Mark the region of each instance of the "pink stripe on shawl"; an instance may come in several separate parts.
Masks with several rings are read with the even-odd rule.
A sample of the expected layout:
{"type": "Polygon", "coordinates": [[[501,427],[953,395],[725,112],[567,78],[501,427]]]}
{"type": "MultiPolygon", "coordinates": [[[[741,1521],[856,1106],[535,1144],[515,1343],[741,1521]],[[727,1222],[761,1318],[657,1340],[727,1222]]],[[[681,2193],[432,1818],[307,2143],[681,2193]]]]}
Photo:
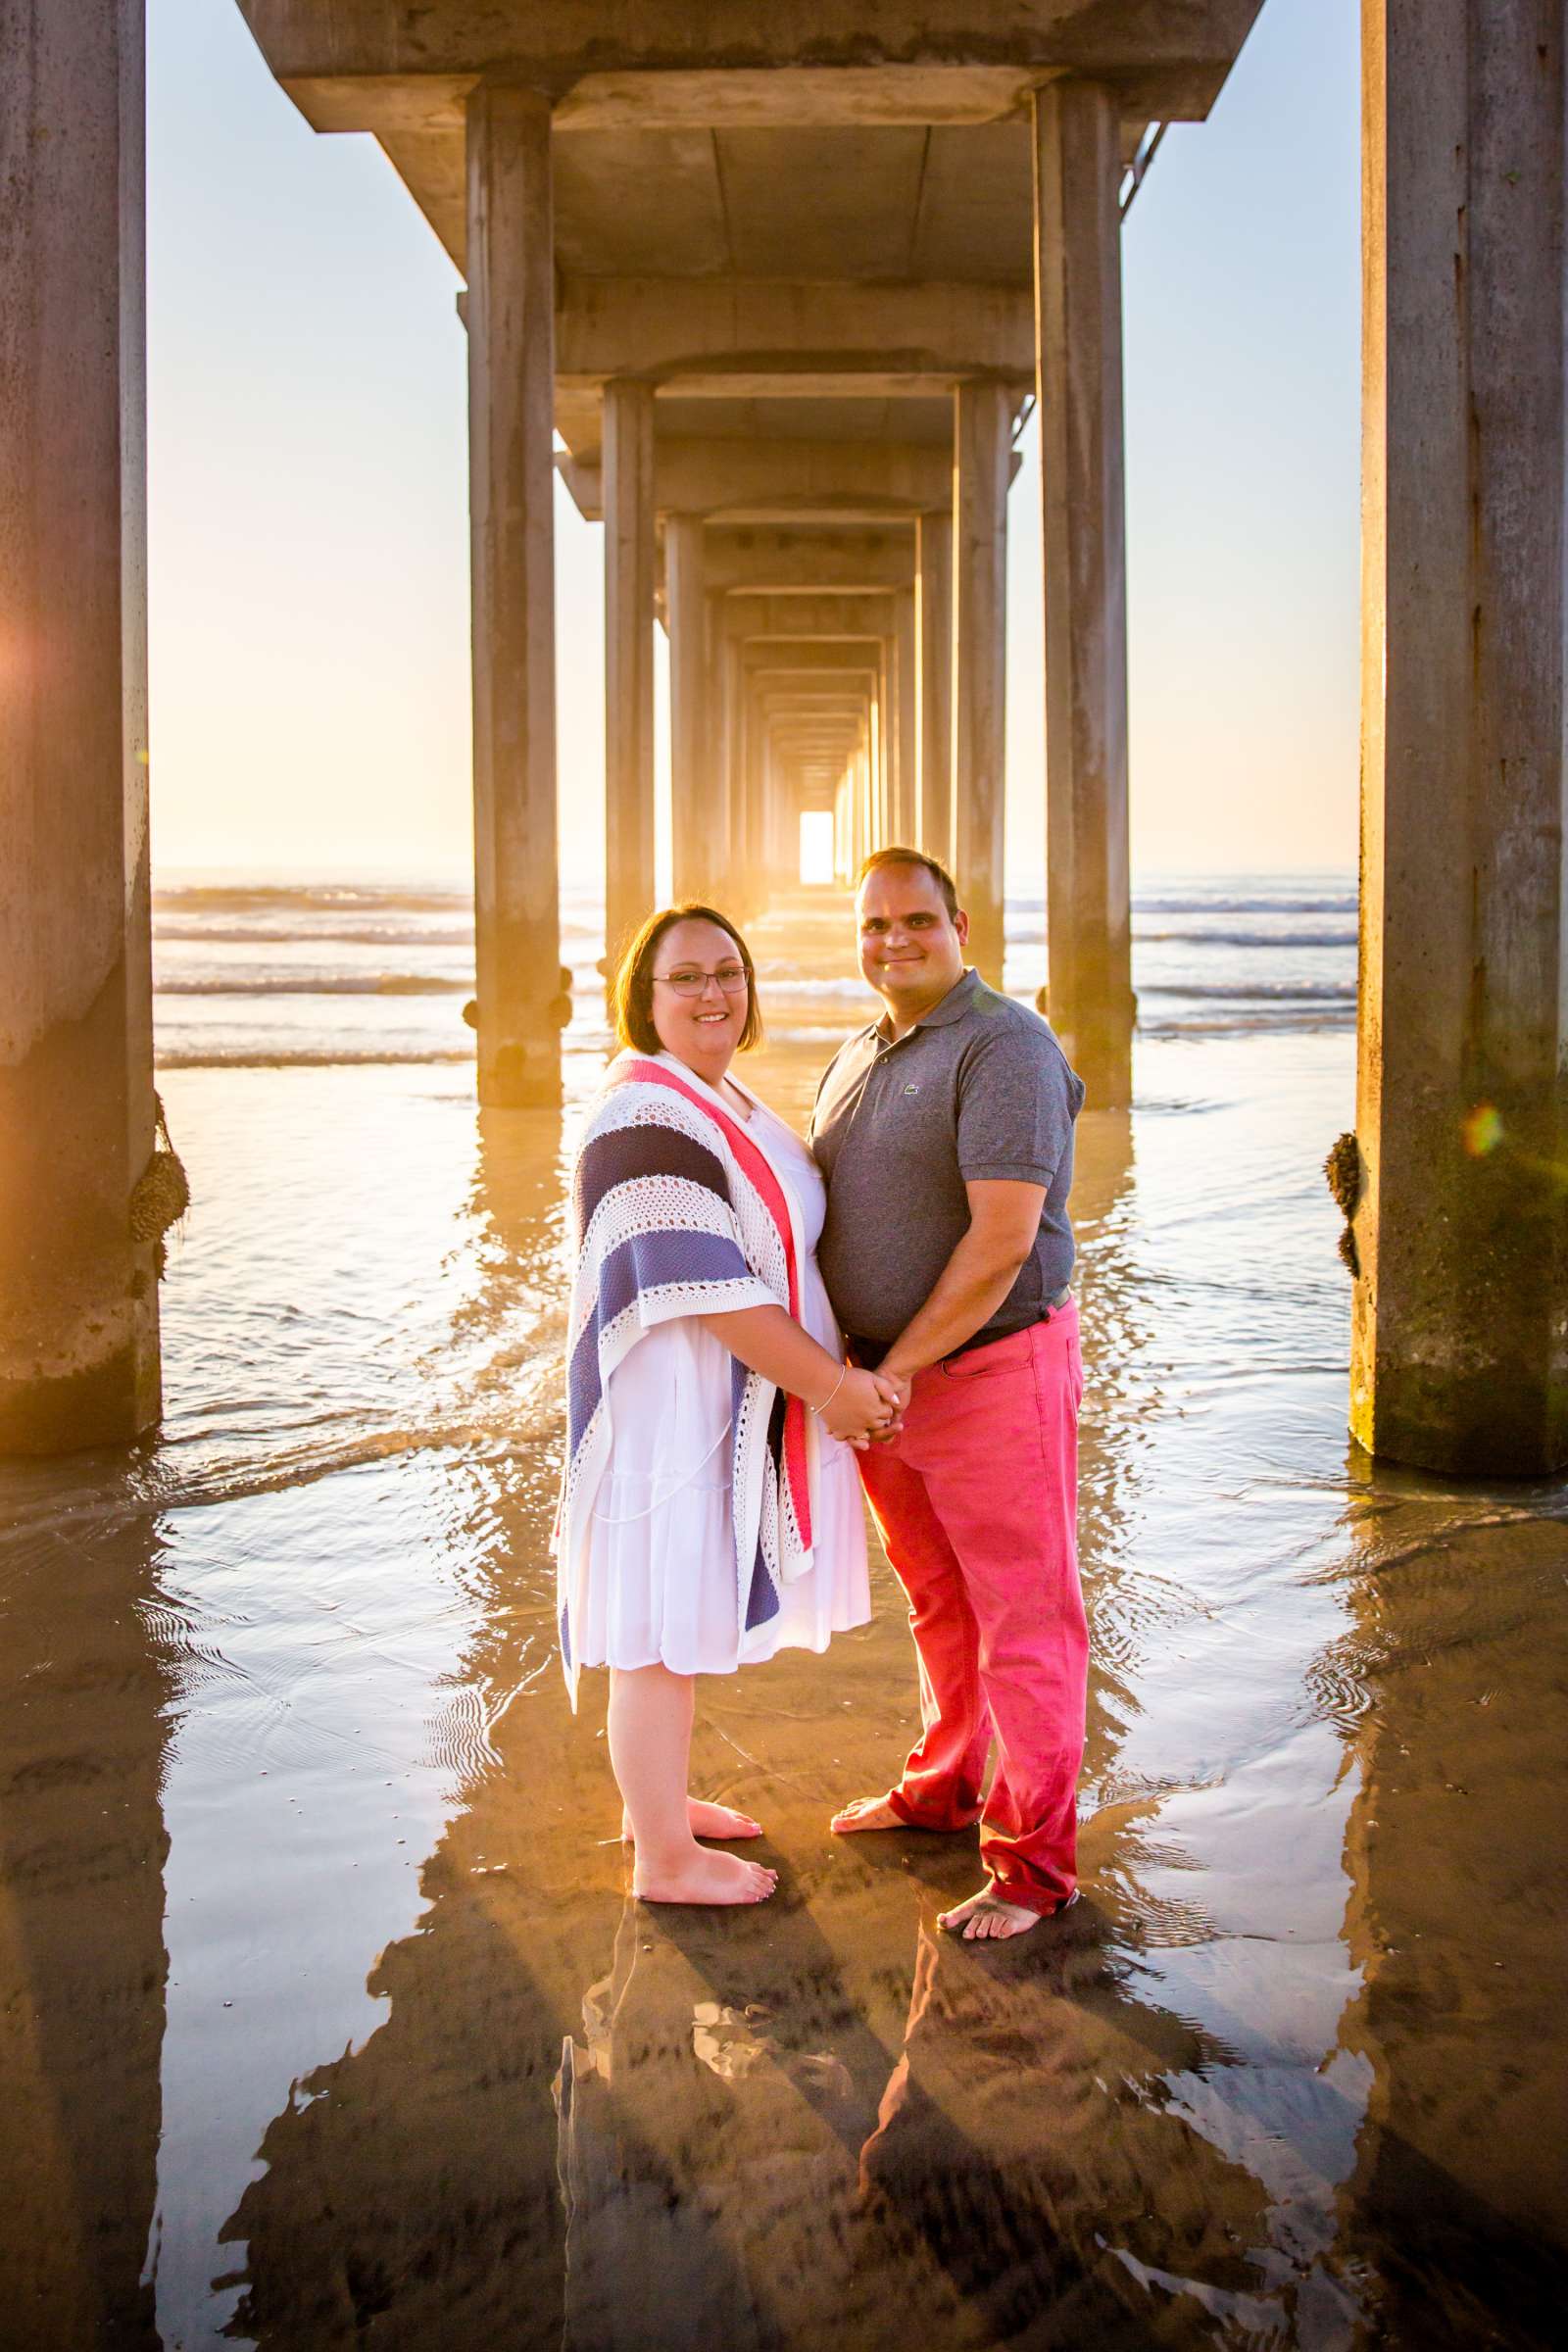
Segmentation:
{"type": "MultiPolygon", "coordinates": [[[[759,1193],[778,1232],[785,1253],[791,1313],[801,1321],[801,1285],[788,1203],[772,1165],[739,1121],[703,1098],[662,1064],[636,1059],[614,1075],[612,1084],[644,1083],[663,1085],[705,1112],[724,1133],[734,1154],[759,1193]]],[[[803,1544],[809,1549],[813,1541],[809,1503],[805,1400],[792,1396],[787,1399],[784,1430],[785,1467],[803,1544]]]]}

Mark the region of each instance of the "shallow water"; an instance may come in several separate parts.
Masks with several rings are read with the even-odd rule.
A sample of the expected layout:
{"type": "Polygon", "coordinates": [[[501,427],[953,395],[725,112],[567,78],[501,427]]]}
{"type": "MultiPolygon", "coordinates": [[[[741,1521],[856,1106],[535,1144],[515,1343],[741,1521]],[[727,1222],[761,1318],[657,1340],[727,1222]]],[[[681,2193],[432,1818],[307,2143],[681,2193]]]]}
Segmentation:
{"type": "MultiPolygon", "coordinates": [[[[763,1816],[780,1893],[741,1916],[645,1910],[628,1903],[596,1689],[573,1723],[553,1654],[546,1539],[560,1459],[562,1175],[600,1048],[591,999],[571,1039],[565,1114],[476,1114],[465,1067],[169,1066],[160,1081],[196,1198],[164,1291],[168,1420],[137,1455],[0,1467],[0,1954],[9,2108],[0,2158],[0,2339],[9,2346],[720,2347],[1288,2345],[1528,2346],[1559,2340],[1565,2258],[1562,1787],[1568,1488],[1452,1489],[1354,1458],[1343,1434],[1348,1298],[1320,1159],[1351,1113],[1352,1040],[1310,1009],[1287,1025],[1151,1027],[1133,1118],[1085,1112],[1074,1200],[1088,1372],[1081,1539],[1095,1650],[1079,1910],[1013,1948],[984,1955],[936,1936],[935,1911],[976,1881],[972,1839],[828,1839],[833,1801],[885,1784],[914,1717],[908,1638],[885,1568],[875,1622],[820,1659],[785,1656],[701,1692],[699,1785],[763,1816]]],[[[845,992],[783,999],[755,1079],[781,1110],[802,1115],[845,992]]],[[[1279,919],[1271,907],[1148,908],[1150,925],[1234,930],[1279,919]]]]}

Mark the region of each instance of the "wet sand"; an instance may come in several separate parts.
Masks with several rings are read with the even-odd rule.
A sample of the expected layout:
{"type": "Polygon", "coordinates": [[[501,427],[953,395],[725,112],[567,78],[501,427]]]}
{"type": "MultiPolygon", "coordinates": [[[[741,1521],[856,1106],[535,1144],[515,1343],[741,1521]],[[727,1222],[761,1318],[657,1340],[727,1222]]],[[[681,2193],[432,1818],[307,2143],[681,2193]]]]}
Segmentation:
{"type": "MultiPolygon", "coordinates": [[[[914,1719],[909,1639],[885,1566],[864,1631],[700,1690],[696,1783],[761,1815],[779,1895],[744,1915],[632,1905],[604,1748],[602,1677],[571,1719],[553,1653],[547,1539],[560,1454],[562,1178],[595,1044],[574,1048],[567,1114],[475,1115],[464,1070],[173,1071],[164,1087],[198,1202],[165,1294],[170,1421],[137,1458],[0,1469],[0,2014],[9,2098],[0,2166],[0,2342],[32,2352],[99,2346],[733,2348],[1249,2345],[1541,2346],[1559,2339],[1568,2263],[1561,1770],[1568,1762],[1568,1487],[1454,1490],[1352,1457],[1343,1431],[1348,1298],[1318,1162],[1350,1112],[1351,1050],[1344,1034],[1149,1040],[1133,1118],[1085,1112],[1075,1200],[1087,1367],[1081,1543],[1095,1651],[1079,1910],[1010,1949],[981,1953],[939,1936],[934,1914],[977,1880],[973,1838],[827,1838],[833,1803],[886,1784],[914,1719]]],[[[827,1042],[802,1015],[749,1073],[783,1111],[802,1115],[827,1042]]]]}

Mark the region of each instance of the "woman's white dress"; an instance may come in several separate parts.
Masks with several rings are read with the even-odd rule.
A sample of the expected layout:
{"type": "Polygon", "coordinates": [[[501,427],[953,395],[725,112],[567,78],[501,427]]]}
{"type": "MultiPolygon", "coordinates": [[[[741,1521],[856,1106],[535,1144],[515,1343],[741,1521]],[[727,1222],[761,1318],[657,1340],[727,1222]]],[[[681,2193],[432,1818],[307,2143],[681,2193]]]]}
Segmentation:
{"type": "MultiPolygon", "coordinates": [[[[592,1519],[585,1622],[578,1637],[580,1664],[635,1668],[659,1662],[677,1674],[725,1673],[790,1646],[824,1651],[832,1635],[868,1621],[870,1613],[863,1503],[854,1451],[818,1426],[819,1455],[812,1568],[781,1589],[781,1609],[766,1623],[740,1637],[729,1475],[732,1357],[696,1317],[679,1317],[646,1332],[609,1378],[612,1443],[592,1519]]],[[[806,1247],[802,1305],[806,1328],[835,1355],[840,1351],[838,1329],[814,1257],[826,1210],[823,1180],[803,1141],[745,1088],[753,1109],[747,1129],[792,1196],[806,1247]]]]}

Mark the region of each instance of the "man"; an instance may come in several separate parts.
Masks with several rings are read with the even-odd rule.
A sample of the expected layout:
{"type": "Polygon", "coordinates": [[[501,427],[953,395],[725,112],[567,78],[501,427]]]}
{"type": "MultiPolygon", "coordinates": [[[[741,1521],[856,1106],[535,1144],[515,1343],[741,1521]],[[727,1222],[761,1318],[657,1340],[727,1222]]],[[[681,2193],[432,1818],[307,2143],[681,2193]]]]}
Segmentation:
{"type": "Polygon", "coordinates": [[[1066,1202],[1082,1086],[1043,1018],[986,986],[963,961],[968,925],[946,868],[916,851],[889,847],[865,859],[857,893],[860,970],[887,1009],[841,1050],[820,1084],[809,1140],[829,1187],[819,1262],[855,1360],[899,1383],[903,1425],[859,1459],[888,1555],[907,1594],[918,1662],[923,1731],[891,1791],[848,1804],[831,1825],[837,1834],[907,1828],[956,1832],[980,1820],[986,1886],[941,1920],[969,1938],[1013,1936],[1066,1905],[1076,1894],[1075,1792],[1084,1738],[1087,1634],[1076,1563],[1076,1427],[1082,1381],[1066,1202]],[[994,1737],[999,1759],[984,1808],[983,1775],[994,1737]]]}

